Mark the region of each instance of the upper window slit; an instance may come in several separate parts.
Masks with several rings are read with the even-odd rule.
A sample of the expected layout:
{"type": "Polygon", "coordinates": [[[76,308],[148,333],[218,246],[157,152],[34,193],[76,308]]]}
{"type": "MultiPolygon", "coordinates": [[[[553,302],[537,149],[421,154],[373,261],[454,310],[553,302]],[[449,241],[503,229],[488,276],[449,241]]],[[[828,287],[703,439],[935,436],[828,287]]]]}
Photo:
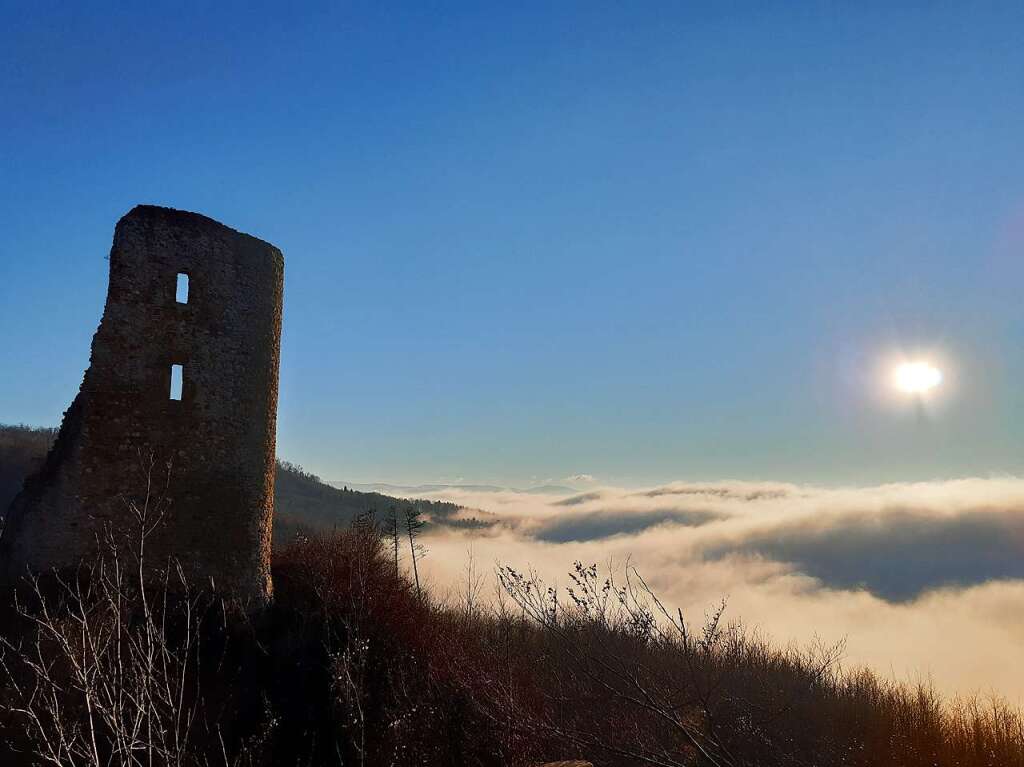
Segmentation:
{"type": "Polygon", "coordinates": [[[187,274],[183,273],[177,273],[176,296],[176,302],[180,304],[187,304],[189,297],[189,278],[187,274]]]}

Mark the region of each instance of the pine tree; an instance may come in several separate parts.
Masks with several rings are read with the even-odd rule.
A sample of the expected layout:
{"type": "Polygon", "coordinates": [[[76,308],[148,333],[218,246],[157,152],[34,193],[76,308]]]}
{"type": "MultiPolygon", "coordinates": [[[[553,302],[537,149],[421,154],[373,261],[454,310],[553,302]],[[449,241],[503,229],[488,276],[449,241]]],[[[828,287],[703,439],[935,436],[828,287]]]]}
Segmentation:
{"type": "Polygon", "coordinates": [[[408,506],[404,513],[405,531],[409,541],[414,579],[418,597],[423,598],[418,570],[418,561],[427,554],[427,549],[419,540],[420,532],[427,522],[422,516],[422,511],[414,506],[408,506]]]}

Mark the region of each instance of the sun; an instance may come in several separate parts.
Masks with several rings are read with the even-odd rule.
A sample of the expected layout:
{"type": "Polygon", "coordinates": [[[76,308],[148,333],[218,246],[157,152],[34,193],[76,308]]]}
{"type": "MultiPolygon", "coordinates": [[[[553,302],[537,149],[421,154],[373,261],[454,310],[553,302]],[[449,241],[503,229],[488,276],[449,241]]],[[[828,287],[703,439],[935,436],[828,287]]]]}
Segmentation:
{"type": "Polygon", "coordinates": [[[942,381],[942,372],[929,362],[920,361],[902,363],[895,368],[893,379],[895,386],[901,391],[908,394],[925,394],[936,388],[942,381]]]}

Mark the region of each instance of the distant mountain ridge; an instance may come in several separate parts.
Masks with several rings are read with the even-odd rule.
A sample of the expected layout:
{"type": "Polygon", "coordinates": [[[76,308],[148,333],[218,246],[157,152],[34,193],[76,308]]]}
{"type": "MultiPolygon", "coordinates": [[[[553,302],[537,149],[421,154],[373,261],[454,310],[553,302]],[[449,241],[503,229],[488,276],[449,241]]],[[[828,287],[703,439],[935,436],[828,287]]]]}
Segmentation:
{"type": "Polygon", "coordinates": [[[517,488],[492,485],[458,484],[437,484],[403,485],[384,483],[356,483],[344,481],[328,481],[327,484],[336,488],[347,488],[364,492],[409,494],[418,494],[442,492],[448,490],[457,490],[487,493],[508,492],[532,494],[574,495],[580,492],[578,489],[561,485],[544,485],[527,488],[517,488]]]}

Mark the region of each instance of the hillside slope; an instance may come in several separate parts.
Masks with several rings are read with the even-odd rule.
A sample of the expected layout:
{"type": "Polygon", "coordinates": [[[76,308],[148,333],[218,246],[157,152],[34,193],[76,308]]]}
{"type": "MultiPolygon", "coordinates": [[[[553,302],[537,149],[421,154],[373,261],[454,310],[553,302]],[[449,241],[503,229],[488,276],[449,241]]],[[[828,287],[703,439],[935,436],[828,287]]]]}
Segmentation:
{"type": "Polygon", "coordinates": [[[0,516],[4,515],[11,502],[20,490],[25,478],[39,468],[56,435],[56,430],[48,428],[35,428],[22,425],[0,425],[0,516]]]}
{"type": "MultiPolygon", "coordinates": [[[[316,476],[291,463],[278,460],[276,469],[274,538],[276,546],[292,540],[296,534],[328,531],[346,527],[360,514],[373,511],[382,516],[394,508],[400,511],[411,506],[421,510],[432,523],[466,526],[466,522],[454,518],[460,507],[450,503],[403,499],[376,493],[331,487],[316,476]]],[[[0,424],[0,518],[4,515],[11,502],[20,490],[26,477],[39,468],[56,434],[55,429],[0,424]]]]}
{"type": "Polygon", "coordinates": [[[454,518],[460,507],[451,503],[394,497],[375,492],[364,492],[346,488],[337,488],[325,483],[318,477],[289,462],[278,461],[276,471],[274,538],[276,544],[292,539],[296,533],[322,532],[344,527],[361,514],[374,511],[382,519],[394,509],[398,511],[413,507],[422,511],[433,524],[463,524],[454,518]]]}

